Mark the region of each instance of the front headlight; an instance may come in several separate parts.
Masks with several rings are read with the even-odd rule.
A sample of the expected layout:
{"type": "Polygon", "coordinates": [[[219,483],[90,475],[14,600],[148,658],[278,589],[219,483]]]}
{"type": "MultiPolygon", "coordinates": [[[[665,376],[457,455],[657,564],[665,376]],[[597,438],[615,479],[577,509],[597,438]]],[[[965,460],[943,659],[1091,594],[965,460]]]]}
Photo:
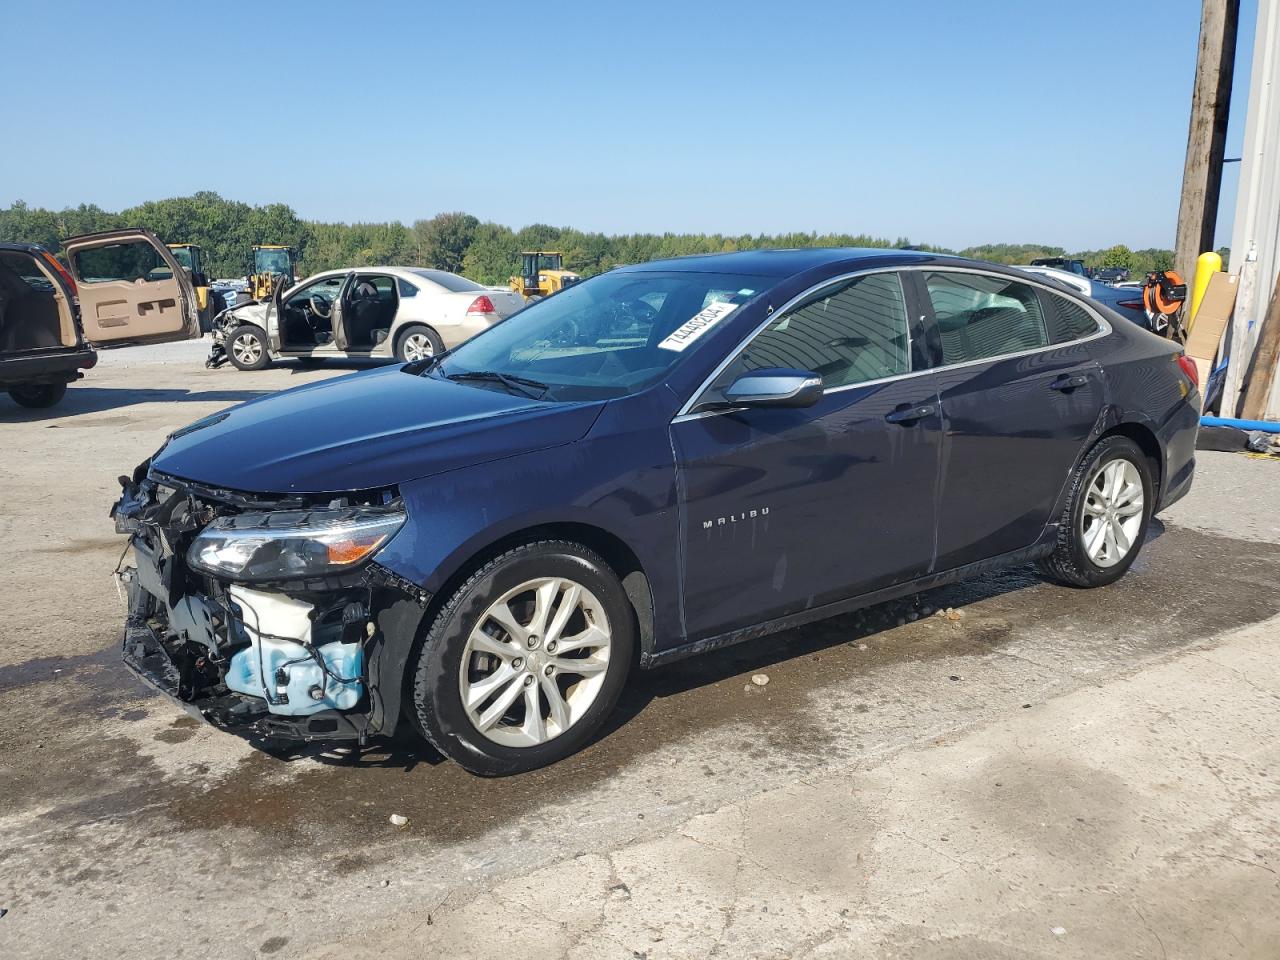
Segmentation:
{"type": "Polygon", "coordinates": [[[234,515],[213,520],[194,540],[187,553],[187,562],[191,568],[214,576],[242,582],[253,582],[320,577],[348,571],[369,558],[398,531],[406,519],[402,507],[359,507],[339,509],[288,510],[234,515]]]}

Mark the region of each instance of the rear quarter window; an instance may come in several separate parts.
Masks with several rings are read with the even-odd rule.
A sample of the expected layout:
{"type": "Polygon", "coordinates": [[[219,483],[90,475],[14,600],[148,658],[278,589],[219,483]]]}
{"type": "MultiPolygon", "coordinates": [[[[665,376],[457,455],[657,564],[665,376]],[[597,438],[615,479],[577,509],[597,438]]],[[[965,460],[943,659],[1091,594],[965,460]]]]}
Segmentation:
{"type": "Polygon", "coordinates": [[[1041,291],[1046,326],[1051,340],[1054,344],[1067,342],[1092,335],[1099,330],[1098,320],[1083,306],[1059,295],[1041,291]]]}

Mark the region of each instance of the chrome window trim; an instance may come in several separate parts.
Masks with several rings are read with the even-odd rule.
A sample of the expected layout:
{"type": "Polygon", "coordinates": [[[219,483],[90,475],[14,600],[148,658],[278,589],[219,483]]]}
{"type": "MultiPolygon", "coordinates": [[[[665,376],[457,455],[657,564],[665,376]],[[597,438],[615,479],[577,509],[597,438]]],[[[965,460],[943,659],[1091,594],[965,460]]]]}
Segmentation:
{"type": "MultiPolygon", "coordinates": [[[[775,317],[794,307],[800,301],[827,286],[861,276],[879,273],[915,271],[972,273],[996,277],[1038,288],[1054,295],[1063,296],[1084,308],[1098,323],[1098,331],[1079,338],[1020,351],[907,372],[889,377],[838,386],[824,389],[824,395],[888,383],[927,374],[945,372],[1000,360],[1014,359],[1103,338],[1113,332],[1110,322],[1076,292],[1058,289],[1031,278],[1013,277],[976,267],[924,264],[910,264],[887,267],[867,268],[827,279],[798,294],[770,313],[766,319],[745,337],[691,394],[672,420],[671,424],[730,413],[743,408],[731,408],[690,413],[691,409],[706,390],[758,334],[762,332],[775,317]]],[[[911,357],[910,321],[908,321],[908,362],[911,357]]]]}

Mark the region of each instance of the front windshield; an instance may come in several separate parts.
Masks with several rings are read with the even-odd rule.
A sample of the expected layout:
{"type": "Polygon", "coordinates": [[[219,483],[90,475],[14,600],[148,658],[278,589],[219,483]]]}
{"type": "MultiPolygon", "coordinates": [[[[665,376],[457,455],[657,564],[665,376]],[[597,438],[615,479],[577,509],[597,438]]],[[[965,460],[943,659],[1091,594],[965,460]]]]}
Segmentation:
{"type": "Polygon", "coordinates": [[[434,371],[434,375],[467,379],[484,386],[492,384],[474,375],[495,373],[536,383],[539,398],[551,400],[606,399],[628,395],[659,381],[697,338],[729,316],[736,308],[775,283],[775,278],[742,275],[684,272],[610,272],[575,285],[529,307],[450,352],[434,371]]]}
{"type": "Polygon", "coordinates": [[[283,275],[289,273],[289,258],[287,250],[270,249],[266,250],[261,249],[255,252],[255,268],[257,273],[264,274],[276,274],[283,275]]]}
{"type": "Polygon", "coordinates": [[[173,256],[180,265],[189,271],[193,269],[192,252],[190,248],[184,247],[170,248],[173,256]]]}

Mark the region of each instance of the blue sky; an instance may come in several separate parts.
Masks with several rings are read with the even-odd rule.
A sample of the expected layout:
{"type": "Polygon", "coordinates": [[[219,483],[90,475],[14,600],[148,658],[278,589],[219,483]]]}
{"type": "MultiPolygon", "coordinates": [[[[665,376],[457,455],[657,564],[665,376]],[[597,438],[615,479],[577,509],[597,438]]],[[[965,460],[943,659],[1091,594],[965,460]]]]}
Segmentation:
{"type": "MultiPolygon", "coordinates": [[[[792,230],[860,232],[960,247],[983,242],[1045,242],[1076,249],[1123,241],[1134,248],[1173,244],[1198,30],[1200,0],[1082,0],[1060,5],[1019,0],[790,2],[447,2],[120,4],[3,2],[6,43],[4,74],[23,115],[10,121],[0,159],[0,206],[18,199],[52,208],[89,201],[110,209],[207,188],[252,203],[284,201],[307,219],[405,221],[459,208],[515,227],[538,221],[608,232],[657,231],[778,232],[792,230]]],[[[1256,0],[1244,0],[1229,156],[1239,156],[1256,0]]],[[[1230,166],[1218,243],[1228,242],[1235,165],[1230,166]]]]}

